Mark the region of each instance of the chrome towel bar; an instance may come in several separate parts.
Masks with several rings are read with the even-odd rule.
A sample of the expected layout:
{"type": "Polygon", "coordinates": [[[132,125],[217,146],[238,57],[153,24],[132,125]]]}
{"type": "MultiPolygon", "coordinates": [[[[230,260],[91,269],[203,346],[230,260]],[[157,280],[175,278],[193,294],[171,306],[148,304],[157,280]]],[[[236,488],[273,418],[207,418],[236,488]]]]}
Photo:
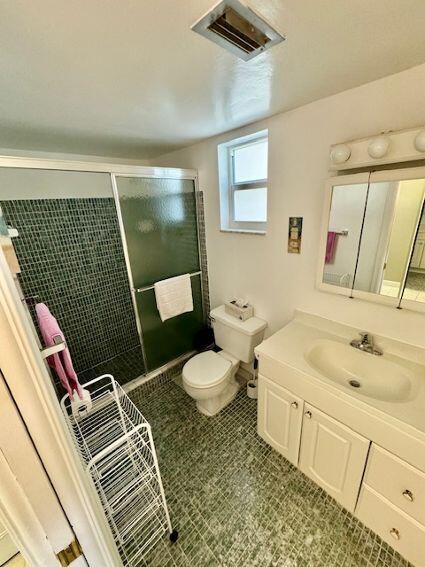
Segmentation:
{"type": "MultiPolygon", "coordinates": [[[[152,283],[152,285],[139,288],[135,288],[134,291],[138,293],[143,292],[154,289],[154,285],[152,283]]],[[[191,278],[192,277],[197,276],[202,274],[202,272],[201,271],[197,271],[189,274],[191,278]]]]}

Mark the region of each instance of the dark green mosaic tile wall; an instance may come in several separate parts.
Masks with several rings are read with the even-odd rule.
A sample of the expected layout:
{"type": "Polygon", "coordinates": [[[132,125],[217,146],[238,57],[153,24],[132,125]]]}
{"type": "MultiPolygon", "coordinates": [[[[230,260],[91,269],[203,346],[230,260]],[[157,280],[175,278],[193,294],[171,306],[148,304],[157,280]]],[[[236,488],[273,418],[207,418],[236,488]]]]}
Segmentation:
{"type": "MultiPolygon", "coordinates": [[[[67,340],[77,373],[83,372],[101,365],[102,372],[113,372],[121,383],[135,378],[145,372],[130,292],[115,206],[112,198],[76,198],[72,199],[47,199],[5,201],[1,203],[6,222],[19,230],[19,236],[14,241],[22,272],[19,277],[25,296],[38,296],[38,300],[46,303],[58,320],[67,340]],[[117,365],[114,361],[115,357],[124,362],[117,365]]],[[[91,377],[92,371],[85,375],[91,377]]]]}

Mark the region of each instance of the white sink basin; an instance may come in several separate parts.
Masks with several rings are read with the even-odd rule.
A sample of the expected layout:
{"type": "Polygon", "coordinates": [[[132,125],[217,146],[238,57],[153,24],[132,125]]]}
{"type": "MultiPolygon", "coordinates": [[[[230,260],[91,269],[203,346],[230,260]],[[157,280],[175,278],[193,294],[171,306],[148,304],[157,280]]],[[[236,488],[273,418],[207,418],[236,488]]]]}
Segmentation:
{"type": "Polygon", "coordinates": [[[404,402],[409,400],[414,394],[415,379],[411,371],[407,368],[382,356],[377,356],[362,352],[348,345],[327,339],[320,339],[315,342],[305,355],[306,362],[324,377],[350,390],[353,394],[358,393],[379,400],[393,402],[404,402]]]}

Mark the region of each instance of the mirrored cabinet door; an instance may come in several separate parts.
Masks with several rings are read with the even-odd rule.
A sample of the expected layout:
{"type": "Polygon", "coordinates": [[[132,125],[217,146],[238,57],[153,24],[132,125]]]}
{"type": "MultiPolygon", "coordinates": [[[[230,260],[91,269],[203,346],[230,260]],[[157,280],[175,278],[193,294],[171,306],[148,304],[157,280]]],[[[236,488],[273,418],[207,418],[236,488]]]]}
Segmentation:
{"type": "Polygon", "coordinates": [[[393,297],[400,298],[403,291],[406,274],[409,266],[410,257],[424,198],[424,179],[414,180],[370,182],[359,251],[359,257],[353,289],[393,297]]]}
{"type": "Polygon", "coordinates": [[[367,180],[361,183],[343,184],[345,179],[341,179],[341,185],[333,185],[332,190],[325,253],[322,277],[322,283],[338,287],[351,288],[354,281],[364,213],[366,203],[368,188],[367,180]]]}
{"type": "Polygon", "coordinates": [[[414,302],[425,303],[425,213],[423,213],[425,192],[425,168],[403,169],[336,177],[329,182],[328,196],[329,202],[328,215],[323,227],[321,265],[319,269],[319,288],[331,291],[333,285],[336,292],[372,300],[383,302],[390,305],[415,308],[414,302]]]}
{"type": "Polygon", "coordinates": [[[413,249],[408,270],[403,293],[403,300],[419,302],[425,304],[425,213],[423,209],[422,212],[414,242],[413,249]]]}

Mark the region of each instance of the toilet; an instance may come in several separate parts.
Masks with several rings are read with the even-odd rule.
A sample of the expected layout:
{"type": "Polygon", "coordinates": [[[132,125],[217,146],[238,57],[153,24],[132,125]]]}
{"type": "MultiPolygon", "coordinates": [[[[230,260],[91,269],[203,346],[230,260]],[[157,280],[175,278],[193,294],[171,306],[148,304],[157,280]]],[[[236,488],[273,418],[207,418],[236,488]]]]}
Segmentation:
{"type": "Polygon", "coordinates": [[[213,351],[207,351],[196,355],[185,364],[182,371],[183,386],[188,395],[196,401],[197,408],[203,415],[214,416],[233,400],[238,390],[238,384],[235,378],[240,362],[249,363],[253,361],[255,347],[262,342],[267,322],[254,316],[243,322],[225,312],[225,308],[223,304],[210,312],[216,345],[223,349],[217,353],[213,351]]]}

